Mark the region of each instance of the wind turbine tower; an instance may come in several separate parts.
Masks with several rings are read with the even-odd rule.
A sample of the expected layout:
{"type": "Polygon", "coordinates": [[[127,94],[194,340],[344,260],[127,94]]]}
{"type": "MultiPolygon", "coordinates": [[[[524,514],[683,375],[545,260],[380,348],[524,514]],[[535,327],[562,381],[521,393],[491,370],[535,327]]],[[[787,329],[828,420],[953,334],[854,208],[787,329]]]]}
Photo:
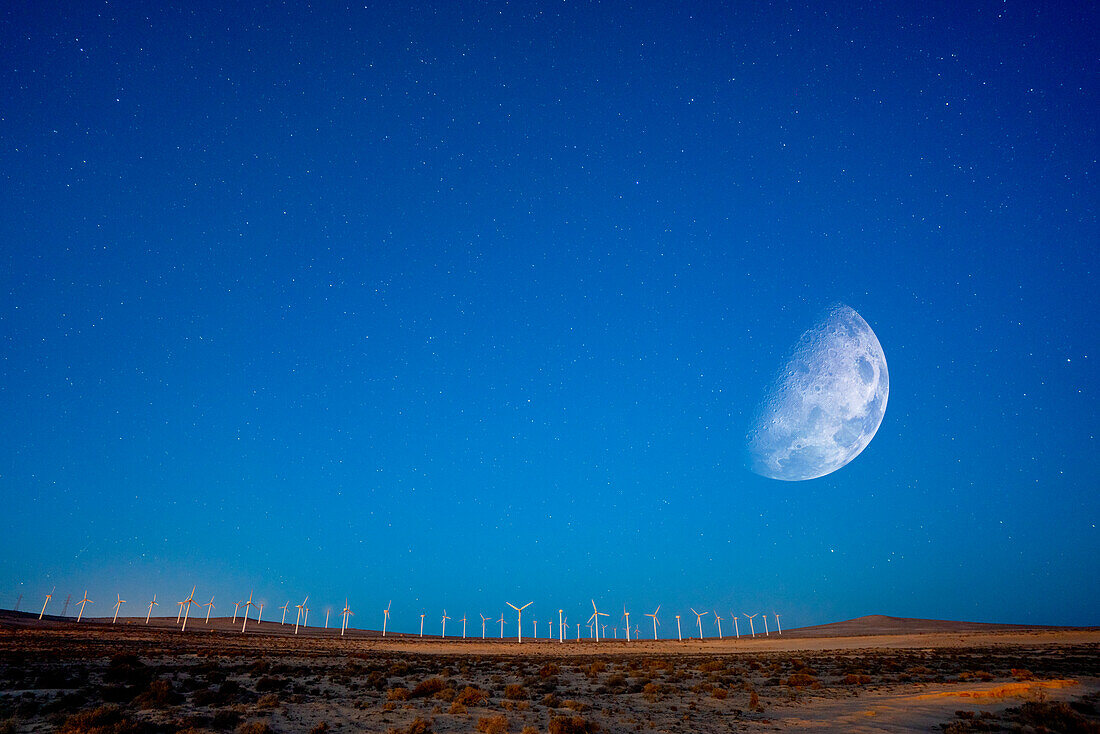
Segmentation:
{"type": "Polygon", "coordinates": [[[681,626],[681,615],[674,615],[677,621],[678,639],[680,641],[682,641],[681,626]]]}
{"type": "Polygon", "coordinates": [[[750,623],[750,627],[751,635],[754,639],[755,633],[753,620],[758,614],[749,615],[743,614],[745,616],[749,619],[750,623]]]}
{"type": "Polygon", "coordinates": [[[116,603],[114,615],[112,622],[112,625],[116,623],[120,607],[122,603],[125,603],[125,600],[121,600],[120,595],[116,594],[117,601],[116,603]]]}
{"type": "Polygon", "coordinates": [[[594,612],[588,621],[593,624],[594,628],[595,641],[599,642],[599,629],[600,623],[599,616],[609,616],[608,613],[599,612],[593,598],[591,601],[594,612]]]}
{"type": "Polygon", "coordinates": [[[153,607],[159,605],[156,599],[156,593],[150,602],[148,607],[147,616],[145,623],[148,624],[151,616],[151,612],[153,607]]]}
{"type": "Polygon", "coordinates": [[[40,613],[39,620],[42,620],[44,613],[47,605],[51,599],[54,591],[56,587],[54,587],[49,594],[46,595],[45,600],[40,613]]]}
{"type": "Polygon", "coordinates": [[[249,609],[256,606],[252,601],[253,595],[254,592],[250,591],[250,595],[246,603],[244,613],[244,619],[242,625],[242,634],[246,631],[249,609]]]}
{"type": "Polygon", "coordinates": [[[205,624],[209,623],[210,614],[215,606],[213,603],[214,596],[212,596],[210,601],[207,604],[201,605],[207,608],[207,614],[205,620],[205,624]]]}
{"type": "Polygon", "coordinates": [[[653,621],[653,639],[656,640],[658,639],[657,630],[659,624],[658,615],[660,607],[659,604],[654,613],[648,613],[644,615],[651,617],[653,621]]]}
{"type": "Polygon", "coordinates": [[[189,613],[191,606],[195,604],[194,599],[194,594],[197,587],[193,587],[192,591],[187,599],[183,602],[186,607],[183,617],[183,624],[181,630],[181,632],[185,631],[187,622],[189,618],[189,613]]]}
{"type": "Polygon", "coordinates": [[[341,636],[344,636],[346,630],[348,625],[349,617],[354,615],[350,608],[347,598],[345,600],[345,606],[341,613],[343,617],[341,631],[341,636]]]}
{"type": "Polygon", "coordinates": [[[308,594],[301,604],[295,606],[298,611],[296,622],[294,634],[298,634],[299,626],[301,622],[306,603],[308,602],[308,594]]]}
{"type": "Polygon", "coordinates": [[[532,605],[534,602],[529,602],[521,607],[514,605],[509,602],[506,602],[507,605],[517,611],[518,616],[517,631],[517,638],[519,643],[522,643],[522,611],[532,605]]]}
{"type": "Polygon", "coordinates": [[[701,642],[704,638],[701,623],[701,617],[709,613],[707,612],[700,613],[696,612],[692,607],[691,611],[697,616],[697,624],[700,636],[700,640],[701,642]]]}
{"type": "Polygon", "coordinates": [[[80,606],[80,611],[78,614],[77,623],[81,620],[85,605],[88,603],[95,603],[87,598],[87,591],[86,591],[82,600],[79,602],[80,606]]]}

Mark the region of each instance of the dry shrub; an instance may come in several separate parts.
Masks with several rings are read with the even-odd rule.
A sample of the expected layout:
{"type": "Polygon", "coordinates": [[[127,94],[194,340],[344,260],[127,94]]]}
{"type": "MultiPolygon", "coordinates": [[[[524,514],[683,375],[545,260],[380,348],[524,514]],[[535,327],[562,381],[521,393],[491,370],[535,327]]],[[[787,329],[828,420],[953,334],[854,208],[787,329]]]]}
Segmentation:
{"type": "Polygon", "coordinates": [[[990,673],[985,671],[963,671],[958,677],[960,681],[967,681],[976,680],[984,682],[989,682],[994,680],[994,676],[990,673]]]}
{"type": "Polygon", "coordinates": [[[646,699],[651,702],[655,702],[658,696],[661,692],[661,685],[655,682],[651,682],[644,685],[642,691],[643,694],[646,699]]]}
{"type": "Polygon", "coordinates": [[[260,697],[257,703],[257,707],[261,709],[270,709],[278,707],[279,703],[279,699],[277,695],[273,693],[269,693],[260,697]]]}
{"type": "Polygon", "coordinates": [[[758,694],[754,689],[750,693],[749,706],[751,710],[758,711],[763,710],[760,704],[760,700],[758,694]]]}
{"type": "Polygon", "coordinates": [[[1032,672],[1026,669],[1011,668],[1011,676],[1020,681],[1024,681],[1033,680],[1034,676],[1032,672]]]}
{"type": "Polygon", "coordinates": [[[568,699],[562,702],[561,707],[579,712],[583,712],[589,708],[587,704],[576,700],[568,699]]]}
{"type": "Polygon", "coordinates": [[[711,692],[711,696],[719,700],[725,700],[728,696],[728,692],[725,688],[721,688],[715,687],[711,692]]]}
{"type": "Polygon", "coordinates": [[[786,679],[785,684],[792,687],[797,687],[808,686],[818,682],[815,676],[804,673],[794,673],[786,679]]]}
{"type": "Polygon", "coordinates": [[[488,692],[472,686],[466,686],[454,699],[455,703],[467,706],[487,705],[489,701],[489,696],[488,692]]]}
{"type": "Polygon", "coordinates": [[[309,734],[325,734],[329,731],[329,727],[326,722],[322,721],[310,729],[309,734]]]}
{"type": "Polygon", "coordinates": [[[549,734],[589,734],[600,731],[599,724],[593,721],[589,721],[579,716],[571,716],[569,717],[557,717],[551,718],[549,725],[549,734]]]}
{"type": "Polygon", "coordinates": [[[542,666],[539,671],[540,678],[546,679],[560,674],[560,668],[556,663],[550,662],[542,666]]]}
{"type": "Polygon", "coordinates": [[[468,708],[457,700],[454,700],[448,712],[453,715],[466,715],[468,712],[468,708]]]}
{"type": "Polygon", "coordinates": [[[111,705],[104,705],[95,709],[83,711],[69,716],[58,730],[59,734],[139,734],[145,730],[125,717],[117,706],[111,705]]]}
{"type": "Polygon", "coordinates": [[[511,700],[525,700],[529,698],[529,694],[522,684],[510,684],[505,687],[504,698],[511,700]]]}
{"type": "Polygon", "coordinates": [[[1009,708],[1006,713],[1014,719],[1029,728],[1041,732],[1060,732],[1064,734],[1097,734],[1100,730],[1100,723],[1087,719],[1064,702],[1029,701],[1017,708],[1009,708]]]}
{"type": "Polygon", "coordinates": [[[390,701],[404,701],[409,699],[410,695],[409,690],[403,687],[397,687],[390,689],[386,692],[387,700],[390,701]]]}
{"type": "Polygon", "coordinates": [[[543,698],[541,702],[543,706],[550,708],[556,708],[561,706],[561,699],[553,693],[548,693],[543,698]]]}
{"type": "Polygon", "coordinates": [[[410,695],[411,698],[420,698],[433,696],[446,688],[445,682],[439,678],[431,678],[421,682],[415,686],[410,695]]]}
{"type": "Polygon", "coordinates": [[[707,661],[700,664],[697,668],[702,672],[719,672],[725,670],[725,665],[723,662],[715,660],[716,661],[707,661]]]}
{"type": "Polygon", "coordinates": [[[404,734],[431,734],[432,730],[432,721],[416,717],[412,723],[404,730],[404,734]]]}
{"type": "Polygon", "coordinates": [[[606,664],[601,661],[595,661],[590,664],[585,671],[585,675],[589,678],[597,678],[599,674],[605,670],[606,664]]]}
{"type": "Polygon", "coordinates": [[[539,734],[538,730],[535,726],[527,725],[521,730],[521,734],[539,734]]]}
{"type": "Polygon", "coordinates": [[[163,709],[178,704],[183,700],[183,696],[173,690],[170,682],[166,680],[156,680],[151,682],[146,690],[135,698],[133,702],[136,707],[143,709],[163,709]]]}
{"type": "Polygon", "coordinates": [[[842,680],[843,683],[847,685],[865,685],[871,683],[871,679],[870,676],[862,674],[856,674],[848,673],[842,680]]]}
{"type": "Polygon", "coordinates": [[[476,725],[476,731],[485,734],[506,734],[508,731],[508,722],[505,716],[480,717],[476,725]]]}
{"type": "Polygon", "coordinates": [[[240,724],[236,730],[236,734],[273,734],[272,730],[266,721],[253,721],[240,724]]]}

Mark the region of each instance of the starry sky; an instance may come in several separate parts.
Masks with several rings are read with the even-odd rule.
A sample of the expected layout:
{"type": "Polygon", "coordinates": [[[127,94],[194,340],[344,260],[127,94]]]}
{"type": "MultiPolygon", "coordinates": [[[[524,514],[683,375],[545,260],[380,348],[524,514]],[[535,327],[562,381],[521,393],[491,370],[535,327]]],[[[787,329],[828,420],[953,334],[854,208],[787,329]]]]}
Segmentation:
{"type": "Polygon", "coordinates": [[[314,610],[351,601],[355,626],[380,627],[382,607],[393,600],[392,629],[415,631],[420,617],[499,615],[506,603],[535,602],[524,618],[588,618],[592,597],[605,609],[690,614],[687,607],[782,614],[790,627],[872,614],[1047,624],[1100,624],[1100,453],[1097,446],[1098,87],[1097,10],[1086,3],[706,3],[522,2],[188,4],[99,2],[12,2],[0,10],[0,525],[0,605],[38,609],[45,593],[89,595],[106,615],[117,592],[140,612],[148,598],[214,597],[220,614],[252,589],[271,607],[310,594],[314,610]],[[801,333],[833,302],[854,307],[878,334],[890,368],[890,401],[876,439],[851,464],[819,480],[780,483],[748,472],[743,451],[748,423],[767,383],[801,333]]]}

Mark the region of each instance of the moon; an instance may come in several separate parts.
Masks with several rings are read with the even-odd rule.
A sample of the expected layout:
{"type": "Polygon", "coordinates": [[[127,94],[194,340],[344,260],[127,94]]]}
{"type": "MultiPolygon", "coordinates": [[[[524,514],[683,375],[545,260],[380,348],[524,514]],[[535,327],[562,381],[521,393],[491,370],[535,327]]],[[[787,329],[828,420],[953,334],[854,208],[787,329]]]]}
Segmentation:
{"type": "Polygon", "coordinates": [[[855,310],[844,304],[836,304],[811,328],[802,334],[785,364],[765,393],[747,436],[751,470],[759,475],[783,481],[803,481],[825,476],[847,465],[868,446],[882,422],[888,400],[889,380],[886,359],[879,340],[868,324],[855,310]]]}

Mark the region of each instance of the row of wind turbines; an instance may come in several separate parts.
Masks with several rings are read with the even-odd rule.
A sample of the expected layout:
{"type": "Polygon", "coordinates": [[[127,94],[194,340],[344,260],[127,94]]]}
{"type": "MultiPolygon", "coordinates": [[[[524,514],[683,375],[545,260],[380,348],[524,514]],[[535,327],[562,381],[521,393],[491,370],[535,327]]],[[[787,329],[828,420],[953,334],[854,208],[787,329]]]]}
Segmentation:
{"type": "MultiPolygon", "coordinates": [[[[187,598],[178,601],[177,625],[182,622],[181,631],[185,631],[192,607],[206,608],[205,623],[209,625],[210,615],[214,608],[214,596],[205,605],[194,600],[196,585],[187,598]]],[[[591,600],[593,612],[585,624],[590,639],[599,642],[602,634],[606,641],[608,624],[600,617],[610,617],[610,613],[599,611],[595,599],[591,600]]],[[[254,603],[252,591],[247,599],[236,603],[232,620],[235,624],[239,615],[242,619],[241,633],[247,630],[250,609],[257,609],[256,624],[261,621],[264,602],[254,603]]],[[[764,625],[764,636],[770,636],[767,614],[759,613],[738,615],[731,611],[730,618],[734,625],[735,638],[740,639],[739,617],[743,616],[749,623],[751,637],[755,638],[755,619],[760,617],[764,625]]],[[[712,614],[719,639],[723,639],[722,619],[717,610],[699,612],[691,608],[692,614],[696,616],[699,639],[705,639],[702,618],[712,614]]],[[[308,594],[302,603],[293,606],[297,612],[293,634],[298,634],[300,628],[308,626],[309,600],[308,594]]],[[[503,612],[498,620],[479,613],[481,620],[481,639],[487,639],[487,623],[500,624],[500,639],[504,640],[504,628],[508,623],[503,612]]],[[[569,621],[563,609],[558,609],[557,640],[562,643],[569,639],[569,621]]],[[[532,606],[533,601],[521,606],[506,602],[517,614],[517,642],[523,642],[522,618],[524,610],[532,606]]],[[[341,619],[340,635],[344,636],[353,612],[346,598],[345,605],[339,612],[341,619]]],[[[654,612],[643,615],[652,619],[653,639],[658,640],[660,604],[654,612]]],[[[625,619],[624,640],[631,641],[630,613],[624,605],[621,619],[625,619]]],[[[392,605],[392,600],[382,612],[382,636],[386,637],[392,605]]],[[[95,603],[87,597],[87,589],[79,603],[77,622],[81,621],[86,605],[95,603]]],[[[121,605],[128,602],[116,594],[112,624],[116,624],[121,605]]],[[[446,622],[452,619],[444,608],[441,620],[441,637],[446,639],[446,622]]],[[[148,624],[154,607],[159,605],[155,593],[148,605],[145,623],[148,624]]],[[[677,639],[683,641],[682,615],[676,613],[677,639]]],[[[283,611],[280,625],[286,626],[286,616],[291,604],[289,600],[279,608],[283,611]]],[[[554,640],[553,622],[549,619],[546,623],[547,639],[554,640]]],[[[53,589],[46,597],[39,616],[40,621],[53,595],[53,589]]],[[[777,633],[783,635],[779,613],[773,613],[777,633]]],[[[464,614],[460,620],[462,624],[462,640],[467,638],[467,619],[464,614]]],[[[426,613],[420,613],[419,637],[423,637],[426,613]]],[[[538,619],[533,619],[532,638],[538,639],[538,619]]],[[[581,622],[576,622],[575,640],[581,640],[581,622]]],[[[635,625],[633,632],[635,641],[640,638],[640,629],[635,625]]],[[[618,640],[618,626],[613,626],[613,637],[618,640]]],[[[329,626],[329,610],[326,614],[325,629],[329,626]]]]}

